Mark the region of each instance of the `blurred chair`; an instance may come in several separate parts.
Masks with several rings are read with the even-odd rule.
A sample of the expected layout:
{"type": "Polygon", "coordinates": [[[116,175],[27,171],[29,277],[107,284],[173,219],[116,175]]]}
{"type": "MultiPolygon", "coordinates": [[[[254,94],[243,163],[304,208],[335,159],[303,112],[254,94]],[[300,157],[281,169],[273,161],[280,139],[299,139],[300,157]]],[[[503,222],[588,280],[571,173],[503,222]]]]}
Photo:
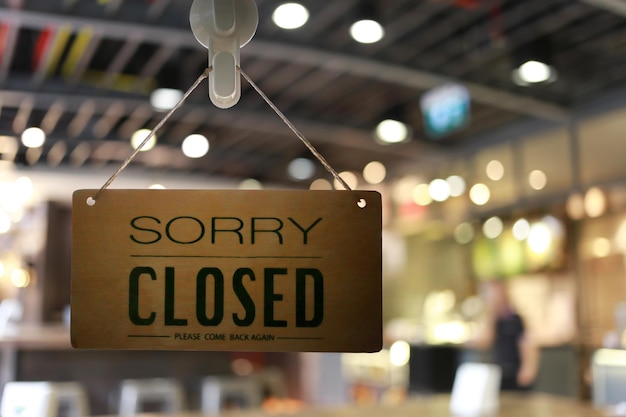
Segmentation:
{"type": "Polygon", "coordinates": [[[10,324],[19,322],[23,316],[23,307],[21,302],[15,299],[4,299],[0,304],[0,331],[4,331],[5,328],[10,324]]]}
{"type": "Polygon", "coordinates": [[[201,403],[201,409],[203,413],[210,414],[216,414],[225,409],[240,408],[238,409],[261,407],[263,399],[262,386],[256,378],[252,377],[207,377],[202,380],[201,403]]]}
{"type": "Polygon", "coordinates": [[[253,375],[253,378],[257,379],[262,391],[262,395],[265,397],[279,398],[280,399],[287,398],[288,394],[287,386],[284,374],[280,368],[274,367],[268,367],[253,375]]]}
{"type": "Polygon", "coordinates": [[[85,417],[89,415],[89,408],[87,395],[81,384],[73,382],[64,383],[44,382],[8,382],[4,388],[0,410],[0,416],[5,417],[55,417],[59,416],[74,417],[85,417]]]}
{"type": "Polygon", "coordinates": [[[592,382],[592,396],[593,404],[598,407],[617,405],[626,401],[626,351],[614,349],[598,349],[592,356],[591,360],[592,382]]]}
{"type": "Polygon", "coordinates": [[[450,401],[450,410],[453,415],[458,416],[474,416],[493,415],[497,410],[499,406],[499,397],[501,378],[501,369],[498,365],[477,363],[464,363],[459,366],[456,373],[450,401]]]}
{"type": "Polygon", "coordinates": [[[41,382],[8,382],[4,387],[0,409],[0,414],[4,417],[56,417],[58,410],[58,398],[49,383],[41,382]]]}
{"type": "Polygon", "coordinates": [[[74,382],[66,382],[64,383],[52,383],[53,390],[55,391],[58,401],[59,415],[70,417],[87,417],[90,413],[88,398],[86,391],[81,384],[74,382]]]}
{"type": "Polygon", "coordinates": [[[160,412],[171,414],[177,413],[183,411],[184,405],[184,390],[181,383],[177,380],[166,378],[155,378],[153,379],[132,379],[122,380],[120,388],[119,411],[119,416],[132,416],[144,411],[147,404],[158,406],[160,412]]]}

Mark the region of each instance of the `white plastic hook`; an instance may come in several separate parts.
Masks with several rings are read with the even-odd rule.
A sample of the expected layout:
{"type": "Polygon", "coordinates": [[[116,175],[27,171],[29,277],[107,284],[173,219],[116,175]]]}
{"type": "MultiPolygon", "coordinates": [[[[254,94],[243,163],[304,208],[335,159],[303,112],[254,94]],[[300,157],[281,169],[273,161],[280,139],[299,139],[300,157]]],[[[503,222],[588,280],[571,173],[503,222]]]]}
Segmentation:
{"type": "Polygon", "coordinates": [[[209,76],[209,95],[211,100],[217,107],[225,109],[233,106],[239,101],[241,94],[241,79],[237,69],[240,64],[240,48],[246,45],[252,38],[256,31],[259,19],[257,6],[254,0],[194,0],[190,13],[190,23],[192,31],[199,42],[209,50],[209,66],[213,68],[209,76]]]}

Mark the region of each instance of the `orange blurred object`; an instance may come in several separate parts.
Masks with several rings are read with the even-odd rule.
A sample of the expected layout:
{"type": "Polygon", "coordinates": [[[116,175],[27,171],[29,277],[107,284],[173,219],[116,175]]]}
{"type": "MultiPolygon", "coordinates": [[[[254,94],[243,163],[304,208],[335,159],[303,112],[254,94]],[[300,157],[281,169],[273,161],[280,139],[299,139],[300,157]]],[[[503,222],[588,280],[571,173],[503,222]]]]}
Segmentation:
{"type": "Polygon", "coordinates": [[[276,415],[291,415],[296,414],[300,412],[305,408],[306,404],[300,400],[285,398],[267,397],[269,398],[265,399],[262,405],[263,410],[269,414],[276,415]]]}

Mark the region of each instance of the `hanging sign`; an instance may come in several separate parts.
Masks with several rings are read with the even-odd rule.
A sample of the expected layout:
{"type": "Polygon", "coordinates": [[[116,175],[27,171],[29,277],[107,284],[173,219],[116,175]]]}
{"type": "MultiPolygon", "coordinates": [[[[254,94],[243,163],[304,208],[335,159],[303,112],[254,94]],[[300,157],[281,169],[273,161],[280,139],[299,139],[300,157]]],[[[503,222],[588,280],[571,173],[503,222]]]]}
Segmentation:
{"type": "Polygon", "coordinates": [[[443,137],[463,128],[469,123],[470,115],[470,94],[465,86],[457,84],[447,84],[431,90],[424,94],[421,99],[421,105],[426,132],[432,139],[438,139],[443,137]]]}
{"type": "Polygon", "coordinates": [[[380,350],[382,343],[381,234],[381,194],[368,191],[219,191],[103,190],[91,206],[96,190],[80,190],[73,194],[73,225],[71,323],[72,345],[77,348],[105,349],[204,350],[235,351],[303,351],[370,352],[380,350]]]}

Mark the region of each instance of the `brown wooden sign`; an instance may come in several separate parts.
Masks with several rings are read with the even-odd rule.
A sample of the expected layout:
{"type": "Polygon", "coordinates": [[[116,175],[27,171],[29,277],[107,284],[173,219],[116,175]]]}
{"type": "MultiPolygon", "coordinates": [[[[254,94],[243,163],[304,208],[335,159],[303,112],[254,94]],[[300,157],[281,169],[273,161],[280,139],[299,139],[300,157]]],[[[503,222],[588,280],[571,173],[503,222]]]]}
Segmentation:
{"type": "Polygon", "coordinates": [[[103,190],[94,205],[88,205],[88,198],[95,195],[96,190],[80,190],[73,195],[73,222],[71,332],[72,345],[77,348],[114,349],[257,351],[303,351],[370,352],[380,350],[382,343],[381,235],[381,199],[379,193],[366,191],[226,191],[103,190]]]}

